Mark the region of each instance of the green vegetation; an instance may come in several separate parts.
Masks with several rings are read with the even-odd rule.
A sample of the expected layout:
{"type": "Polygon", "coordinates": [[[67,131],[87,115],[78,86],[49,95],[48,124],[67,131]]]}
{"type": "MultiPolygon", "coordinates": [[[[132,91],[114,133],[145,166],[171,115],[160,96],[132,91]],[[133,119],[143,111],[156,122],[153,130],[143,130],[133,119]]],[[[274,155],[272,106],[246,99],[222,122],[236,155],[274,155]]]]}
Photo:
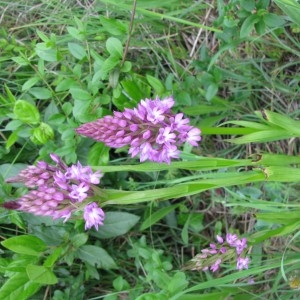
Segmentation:
{"type": "Polygon", "coordinates": [[[104,226],[86,231],[81,215],[76,215],[66,222],[0,207],[0,299],[48,299],[59,300],[102,299],[109,300],[134,299],[145,300],[298,299],[300,286],[299,232],[300,224],[299,114],[300,76],[300,5],[298,0],[161,1],[153,0],[78,0],[0,1],[0,136],[0,204],[17,199],[27,193],[25,186],[5,181],[38,161],[50,162],[49,154],[55,153],[69,165],[80,162],[104,173],[99,186],[102,192],[100,203],[106,215],[104,226]],[[198,148],[185,143],[180,159],[169,164],[149,162],[142,163],[136,158],[131,158],[126,147],[115,149],[77,134],[75,130],[80,125],[137,105],[142,99],[162,99],[173,95],[175,102],[173,113],[183,112],[189,118],[192,125],[201,129],[202,139],[198,148]],[[252,259],[247,270],[236,270],[236,261],[224,260],[217,272],[194,270],[192,259],[216,240],[216,236],[224,236],[229,232],[248,239],[247,255],[252,259]]]}

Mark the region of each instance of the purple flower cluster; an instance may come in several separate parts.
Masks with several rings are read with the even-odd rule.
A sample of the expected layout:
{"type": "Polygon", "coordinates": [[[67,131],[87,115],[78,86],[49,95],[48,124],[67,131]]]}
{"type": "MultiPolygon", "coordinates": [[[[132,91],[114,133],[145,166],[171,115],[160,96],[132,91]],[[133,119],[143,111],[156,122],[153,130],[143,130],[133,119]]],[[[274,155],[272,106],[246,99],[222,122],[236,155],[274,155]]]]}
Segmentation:
{"type": "Polygon", "coordinates": [[[69,168],[56,154],[50,154],[51,159],[57,164],[54,166],[43,161],[39,161],[36,166],[30,166],[23,170],[15,177],[8,179],[7,182],[21,182],[30,189],[28,193],[24,195],[16,201],[13,201],[4,203],[4,207],[8,209],[14,209],[35,214],[36,215],[49,216],[54,219],[63,218],[65,223],[69,219],[74,212],[81,209],[84,205],[84,210],[83,217],[85,221],[85,229],[89,229],[94,226],[98,231],[98,226],[103,224],[105,215],[102,209],[94,202],[90,203],[87,197],[94,196],[94,185],[100,184],[100,178],[103,176],[100,171],[95,172],[88,166],[82,166],[79,162],[69,168]]]}
{"type": "Polygon", "coordinates": [[[178,150],[178,146],[186,142],[196,147],[201,138],[199,129],[189,125],[189,119],[184,117],[182,113],[172,114],[171,109],[175,102],[171,96],[162,100],[158,98],[154,100],[149,99],[143,100],[139,103],[137,108],[131,109],[125,108],[124,112],[114,112],[114,116],[106,116],[93,122],[86,123],[76,129],[77,133],[91,138],[104,143],[113,148],[119,148],[129,145],[129,153],[133,157],[139,155],[141,162],[148,160],[161,163],[165,162],[169,164],[172,158],[179,158],[180,151],[178,150]]]}
{"type": "Polygon", "coordinates": [[[220,236],[216,236],[218,244],[211,243],[209,248],[201,250],[201,254],[196,255],[192,260],[192,270],[212,270],[210,271],[215,272],[220,268],[220,264],[224,261],[234,258],[236,259],[236,270],[248,269],[250,261],[249,257],[243,257],[243,252],[247,247],[247,239],[245,238],[239,239],[236,234],[227,233],[225,239],[220,236]]]}

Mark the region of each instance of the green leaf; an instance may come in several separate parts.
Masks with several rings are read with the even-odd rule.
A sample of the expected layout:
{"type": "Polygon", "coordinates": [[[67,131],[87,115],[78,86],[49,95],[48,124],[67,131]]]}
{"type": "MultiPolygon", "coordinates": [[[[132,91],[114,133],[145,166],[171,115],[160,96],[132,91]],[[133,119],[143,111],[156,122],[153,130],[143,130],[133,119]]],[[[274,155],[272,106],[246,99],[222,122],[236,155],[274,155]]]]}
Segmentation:
{"type": "Polygon", "coordinates": [[[52,115],[57,115],[59,112],[59,110],[54,100],[51,100],[47,106],[44,111],[44,121],[48,121],[50,117],[54,116],[52,115]]]}
{"type": "Polygon", "coordinates": [[[183,290],[187,287],[189,283],[186,279],[186,277],[184,273],[179,271],[175,273],[168,284],[167,288],[171,295],[175,295],[179,292],[183,290]]]}
{"type": "Polygon", "coordinates": [[[44,100],[46,99],[50,99],[52,97],[52,93],[48,88],[40,87],[34,87],[29,90],[30,95],[31,93],[35,98],[44,100]]]}
{"type": "Polygon", "coordinates": [[[118,291],[119,292],[123,291],[121,290],[129,289],[130,287],[129,283],[121,276],[119,276],[113,280],[113,285],[114,289],[118,291]]]}
{"type": "Polygon", "coordinates": [[[254,155],[253,161],[259,165],[269,166],[284,165],[300,164],[300,156],[295,156],[279,154],[275,154],[263,153],[262,154],[254,155]]]}
{"type": "Polygon", "coordinates": [[[240,1],[240,4],[242,8],[249,12],[252,12],[255,8],[255,1],[253,0],[247,0],[245,1],[240,1]]]}
{"type": "Polygon", "coordinates": [[[90,105],[90,101],[79,100],[75,99],[74,103],[73,112],[73,116],[79,121],[85,122],[85,115],[86,114],[88,110],[90,105]]]}
{"type": "Polygon", "coordinates": [[[72,88],[76,88],[76,87],[78,84],[74,79],[70,78],[66,78],[59,82],[55,89],[56,92],[66,91],[72,88]]]}
{"type": "Polygon", "coordinates": [[[22,91],[26,91],[28,90],[38,82],[40,81],[40,78],[38,77],[33,77],[29,79],[22,85],[22,91]]]}
{"type": "Polygon", "coordinates": [[[93,81],[95,82],[96,78],[98,77],[103,80],[106,78],[108,72],[112,70],[118,65],[120,64],[120,58],[117,56],[111,56],[105,60],[100,70],[94,75],[93,81]],[[101,73],[98,75],[97,73],[101,73]],[[97,74],[97,76],[95,75],[97,74]]]}
{"type": "Polygon", "coordinates": [[[142,231],[148,228],[156,223],[167,215],[181,205],[182,204],[175,204],[177,205],[172,205],[165,207],[161,208],[149,216],[142,224],[140,228],[141,232],[142,231]]]}
{"type": "Polygon", "coordinates": [[[61,255],[64,250],[63,247],[56,247],[53,252],[47,257],[43,264],[44,267],[52,268],[55,263],[62,255],[61,255]]]}
{"type": "Polygon", "coordinates": [[[45,75],[45,64],[44,60],[40,59],[38,61],[38,72],[41,74],[39,74],[43,79],[45,75]]]}
{"type": "Polygon", "coordinates": [[[78,29],[74,27],[68,26],[67,25],[67,30],[70,35],[75,39],[80,41],[84,41],[85,40],[85,36],[83,32],[82,32],[78,29]]]}
{"type": "Polygon", "coordinates": [[[146,78],[148,82],[154,90],[157,95],[160,95],[164,93],[165,89],[164,85],[162,84],[160,80],[150,75],[146,75],[146,78]]]}
{"type": "MultiPolygon", "coordinates": [[[[140,99],[143,99],[147,96],[145,96],[147,93],[147,88],[145,88],[141,85],[139,83],[137,80],[122,80],[121,84],[125,90],[128,95],[139,103],[140,99]]],[[[151,88],[148,85],[149,89],[151,88]]]]}
{"type": "Polygon", "coordinates": [[[232,107],[219,106],[215,105],[200,105],[194,106],[194,105],[192,106],[183,108],[182,111],[183,112],[188,115],[190,116],[194,116],[203,115],[214,112],[220,112],[227,111],[234,108],[232,107]]]}
{"type": "Polygon", "coordinates": [[[112,89],[114,89],[119,85],[119,81],[120,71],[119,69],[114,69],[111,73],[110,71],[109,78],[109,84],[112,89]]]}
{"type": "Polygon", "coordinates": [[[97,246],[89,245],[84,245],[78,249],[76,253],[78,258],[85,262],[86,262],[93,266],[100,268],[109,270],[110,269],[116,269],[117,267],[116,263],[115,262],[111,256],[102,248],[97,246]]]}
{"type": "MultiPolygon", "coordinates": [[[[266,120],[275,125],[284,129],[292,135],[299,136],[300,136],[300,121],[297,121],[292,119],[286,115],[266,110],[264,110],[264,114],[266,118],[266,120]]],[[[259,113],[261,112],[256,112],[259,113]]]]}
{"type": "Polygon", "coordinates": [[[278,5],[280,9],[290,17],[292,21],[300,26],[300,17],[299,19],[300,13],[300,6],[299,2],[296,1],[298,0],[274,0],[274,2],[278,5]]]}
{"type": "Polygon", "coordinates": [[[101,239],[105,239],[115,237],[126,234],[139,220],[141,218],[137,216],[126,212],[107,212],[104,224],[97,232],[92,232],[91,234],[101,239]]]}
{"type": "Polygon", "coordinates": [[[281,166],[271,166],[267,167],[262,169],[262,170],[267,179],[271,181],[291,182],[295,182],[300,181],[300,168],[281,166]]]}
{"type": "Polygon", "coordinates": [[[20,120],[23,122],[31,124],[38,124],[40,121],[40,115],[38,109],[32,104],[26,101],[22,100],[17,100],[14,106],[13,112],[14,114],[16,119],[20,120]]]}
{"type": "Polygon", "coordinates": [[[59,59],[58,49],[54,48],[47,47],[45,43],[38,43],[35,48],[35,50],[38,56],[42,59],[46,61],[53,62],[57,62],[59,59]]]}
{"type": "Polygon", "coordinates": [[[11,133],[6,141],[5,147],[7,148],[5,149],[8,149],[13,145],[15,144],[19,137],[19,131],[17,130],[15,131],[14,131],[11,133]]]}
{"type": "Polygon", "coordinates": [[[176,105],[181,106],[191,106],[192,104],[192,102],[191,97],[189,93],[183,90],[178,91],[180,92],[175,92],[174,94],[176,101],[176,105]]]}
{"type": "Polygon", "coordinates": [[[181,231],[181,237],[184,244],[184,245],[188,245],[189,234],[188,230],[189,224],[190,216],[189,214],[188,218],[185,223],[182,230],[181,231]]]}
{"type": "Polygon", "coordinates": [[[68,48],[71,54],[76,58],[80,60],[87,56],[86,50],[80,45],[76,43],[73,43],[69,42],[68,44],[68,48]]]}
{"type": "Polygon", "coordinates": [[[9,122],[8,122],[6,126],[5,125],[5,130],[9,130],[12,131],[16,130],[23,125],[23,122],[20,120],[13,120],[9,122]]]}
{"type": "Polygon", "coordinates": [[[74,139],[75,132],[73,128],[68,128],[64,130],[61,135],[61,139],[67,141],[65,140],[70,140],[74,139]]]}
{"type": "Polygon", "coordinates": [[[284,25],[285,23],[285,21],[282,16],[278,16],[278,15],[271,13],[265,14],[263,18],[266,25],[272,28],[275,27],[280,27],[284,25]]]}
{"type": "Polygon", "coordinates": [[[284,130],[278,129],[275,129],[271,130],[265,130],[252,133],[245,135],[245,136],[227,140],[228,141],[237,144],[255,143],[254,142],[258,143],[262,143],[279,140],[286,139],[293,137],[293,135],[288,132],[284,130]]]}
{"type": "Polygon", "coordinates": [[[72,245],[76,248],[78,248],[86,243],[88,239],[88,235],[84,233],[79,233],[81,234],[77,234],[72,237],[71,240],[72,245]]]}
{"type": "Polygon", "coordinates": [[[66,115],[70,115],[72,113],[73,107],[71,103],[70,102],[66,102],[62,105],[62,109],[63,111],[66,115]]]}
{"type": "MultiPolygon", "coordinates": [[[[159,13],[152,10],[151,11],[143,8],[138,5],[135,10],[143,15],[148,16],[150,16],[152,20],[152,18],[164,19],[183,24],[194,27],[199,28],[205,29],[217,32],[222,32],[222,31],[216,28],[212,27],[205,26],[205,25],[194,22],[189,21],[185,18],[178,18],[173,16],[173,14],[159,13]]],[[[104,0],[102,1],[108,3],[115,5],[119,8],[123,8],[126,10],[132,10],[132,4],[125,4],[120,1],[104,0]]],[[[142,1],[141,4],[144,3],[147,5],[149,1],[142,1]]],[[[157,4],[154,6],[157,7],[157,4]]],[[[162,3],[161,1],[160,4],[162,3]]]]}
{"type": "Polygon", "coordinates": [[[298,230],[300,225],[300,221],[296,222],[293,222],[275,229],[262,230],[251,235],[251,241],[253,238],[254,243],[259,243],[269,238],[277,237],[282,236],[288,235],[295,231],[296,230],[298,230]]]}
{"type": "Polygon", "coordinates": [[[212,100],[213,97],[217,94],[218,90],[218,88],[219,88],[217,84],[213,83],[211,83],[208,87],[205,94],[205,98],[209,101],[212,100]]]}
{"type": "Polygon", "coordinates": [[[88,153],[87,161],[88,165],[99,166],[103,165],[107,165],[109,161],[109,152],[110,148],[108,147],[103,143],[95,143],[90,149],[88,153]]]}
{"type": "Polygon", "coordinates": [[[72,96],[75,100],[85,100],[87,101],[92,100],[92,97],[87,91],[77,87],[72,87],[70,90],[70,92],[72,96]]]}
{"type": "Polygon", "coordinates": [[[204,227],[203,223],[203,219],[204,215],[200,213],[190,213],[189,216],[190,216],[188,224],[191,229],[195,232],[200,232],[203,228],[204,227]]]}
{"type": "Polygon", "coordinates": [[[55,284],[58,282],[57,278],[53,272],[49,269],[43,266],[33,265],[34,264],[30,264],[26,266],[26,270],[28,277],[30,280],[32,282],[40,284],[47,285],[55,284]]]}
{"type": "Polygon", "coordinates": [[[249,183],[265,181],[268,175],[270,180],[274,179],[278,181],[277,177],[266,174],[267,170],[258,169],[253,171],[243,172],[237,172],[215,173],[213,174],[214,178],[210,178],[181,183],[182,184],[177,184],[171,187],[144,191],[130,191],[110,190],[106,190],[103,196],[103,202],[107,205],[113,205],[136,204],[138,203],[156,200],[162,201],[191,195],[215,188],[249,183]]]}
{"type": "Polygon", "coordinates": [[[23,57],[19,56],[17,57],[12,57],[11,59],[19,65],[22,66],[26,66],[30,64],[29,60],[23,57]]]}
{"type": "Polygon", "coordinates": [[[36,30],[37,35],[39,36],[42,41],[46,43],[50,41],[50,40],[46,35],[45,33],[39,30],[36,30]]]}
{"type": "Polygon", "coordinates": [[[240,32],[240,36],[241,38],[245,38],[249,36],[254,27],[254,24],[258,23],[260,21],[260,17],[254,14],[246,18],[241,27],[240,32]]]}
{"type": "Polygon", "coordinates": [[[12,105],[13,104],[16,102],[16,99],[6,84],[4,84],[4,87],[7,94],[8,99],[12,105]]]}
{"type": "Polygon", "coordinates": [[[120,71],[126,73],[130,71],[131,71],[132,65],[132,63],[128,61],[125,61],[123,65],[124,66],[122,66],[120,71]]]}
{"type": "Polygon", "coordinates": [[[34,256],[39,256],[46,248],[46,244],[40,239],[34,236],[28,235],[20,235],[22,236],[18,236],[7,239],[1,242],[2,245],[8,249],[16,253],[34,256]]]}
{"type": "Polygon", "coordinates": [[[124,20],[119,20],[112,18],[108,18],[101,16],[99,18],[102,25],[107,32],[113,35],[125,35],[127,32],[128,28],[128,24],[126,24],[124,20]]]}
{"type": "Polygon", "coordinates": [[[35,143],[38,144],[44,144],[53,139],[54,137],[54,132],[52,128],[47,124],[42,122],[43,123],[40,123],[39,127],[33,129],[32,132],[31,140],[35,143]]]}
{"type": "MultiPolygon", "coordinates": [[[[287,211],[283,211],[284,207],[282,207],[278,208],[279,212],[269,212],[259,213],[259,212],[255,214],[257,220],[261,220],[272,223],[273,224],[282,224],[287,225],[298,221],[299,219],[299,209],[294,211],[289,210],[287,211]]],[[[276,203],[273,203],[273,206],[276,207],[276,203]]]]}
{"type": "Polygon", "coordinates": [[[117,58],[122,58],[123,52],[123,47],[121,41],[119,39],[112,37],[110,37],[106,42],[106,46],[107,50],[110,54],[111,56],[115,56],[117,58]]]}
{"type": "Polygon", "coordinates": [[[29,298],[33,295],[40,289],[41,285],[30,281],[26,273],[24,273],[20,272],[12,276],[1,286],[0,291],[0,299],[3,300],[23,300],[32,299],[34,298],[29,298]]]}

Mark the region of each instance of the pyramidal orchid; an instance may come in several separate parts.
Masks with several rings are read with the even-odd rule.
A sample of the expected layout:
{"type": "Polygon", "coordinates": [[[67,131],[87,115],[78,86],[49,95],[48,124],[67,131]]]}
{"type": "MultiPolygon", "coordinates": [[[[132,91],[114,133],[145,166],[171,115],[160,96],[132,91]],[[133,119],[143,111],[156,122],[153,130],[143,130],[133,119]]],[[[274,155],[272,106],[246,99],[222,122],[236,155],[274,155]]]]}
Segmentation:
{"type": "Polygon", "coordinates": [[[186,142],[193,146],[198,146],[198,143],[201,139],[201,131],[197,128],[189,125],[189,118],[184,118],[183,113],[174,114],[170,111],[174,104],[173,97],[168,97],[161,100],[157,97],[155,100],[147,99],[143,100],[138,104],[137,108],[131,109],[125,108],[124,112],[119,112],[115,111],[113,116],[109,115],[95,121],[83,124],[75,130],[77,133],[91,138],[104,143],[108,146],[114,148],[120,148],[125,146],[129,146],[129,153],[132,157],[139,156],[141,162],[148,160],[161,163],[162,162],[170,163],[172,158],[179,158],[180,151],[178,147],[186,142]]]}
{"type": "Polygon", "coordinates": [[[247,247],[247,239],[245,238],[239,239],[237,235],[235,234],[228,233],[225,238],[218,236],[216,237],[217,243],[211,243],[209,247],[201,250],[201,253],[196,255],[184,269],[199,270],[205,271],[208,270],[215,272],[220,268],[221,263],[230,260],[235,260],[237,270],[247,269],[250,262],[249,257],[243,255],[244,251],[247,247]]]}
{"type": "Polygon", "coordinates": [[[51,158],[56,165],[51,165],[43,161],[39,161],[36,166],[30,166],[23,170],[16,176],[7,180],[8,183],[18,182],[23,184],[29,188],[28,193],[22,196],[16,201],[10,201],[3,204],[4,208],[22,211],[42,216],[49,216],[55,219],[61,218],[66,222],[75,211],[84,210],[83,217],[85,224],[85,229],[89,229],[94,226],[98,231],[98,226],[103,224],[105,215],[102,209],[94,202],[89,201],[89,197],[94,195],[95,185],[100,184],[100,178],[104,175],[99,171],[93,172],[89,166],[82,166],[79,162],[69,167],[55,154],[50,154],[51,158]]]}

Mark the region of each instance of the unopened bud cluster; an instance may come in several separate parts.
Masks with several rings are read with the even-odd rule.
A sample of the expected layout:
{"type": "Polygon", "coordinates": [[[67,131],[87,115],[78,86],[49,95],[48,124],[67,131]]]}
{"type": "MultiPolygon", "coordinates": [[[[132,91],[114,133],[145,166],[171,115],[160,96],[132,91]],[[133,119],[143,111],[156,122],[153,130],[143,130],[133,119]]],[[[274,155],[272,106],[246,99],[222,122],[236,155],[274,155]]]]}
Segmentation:
{"type": "Polygon", "coordinates": [[[161,163],[165,162],[169,164],[172,158],[179,158],[180,151],[177,147],[186,142],[193,146],[197,146],[201,138],[199,129],[189,125],[189,119],[184,117],[182,113],[174,114],[170,110],[174,104],[173,97],[169,97],[162,100],[158,98],[154,100],[149,99],[143,100],[139,103],[137,108],[131,109],[125,108],[124,112],[119,112],[115,111],[113,116],[106,116],[93,122],[85,123],[76,129],[77,133],[91,138],[104,143],[108,146],[114,148],[120,148],[125,146],[129,146],[129,154],[133,157],[139,155],[141,162],[148,160],[161,163]]]}

